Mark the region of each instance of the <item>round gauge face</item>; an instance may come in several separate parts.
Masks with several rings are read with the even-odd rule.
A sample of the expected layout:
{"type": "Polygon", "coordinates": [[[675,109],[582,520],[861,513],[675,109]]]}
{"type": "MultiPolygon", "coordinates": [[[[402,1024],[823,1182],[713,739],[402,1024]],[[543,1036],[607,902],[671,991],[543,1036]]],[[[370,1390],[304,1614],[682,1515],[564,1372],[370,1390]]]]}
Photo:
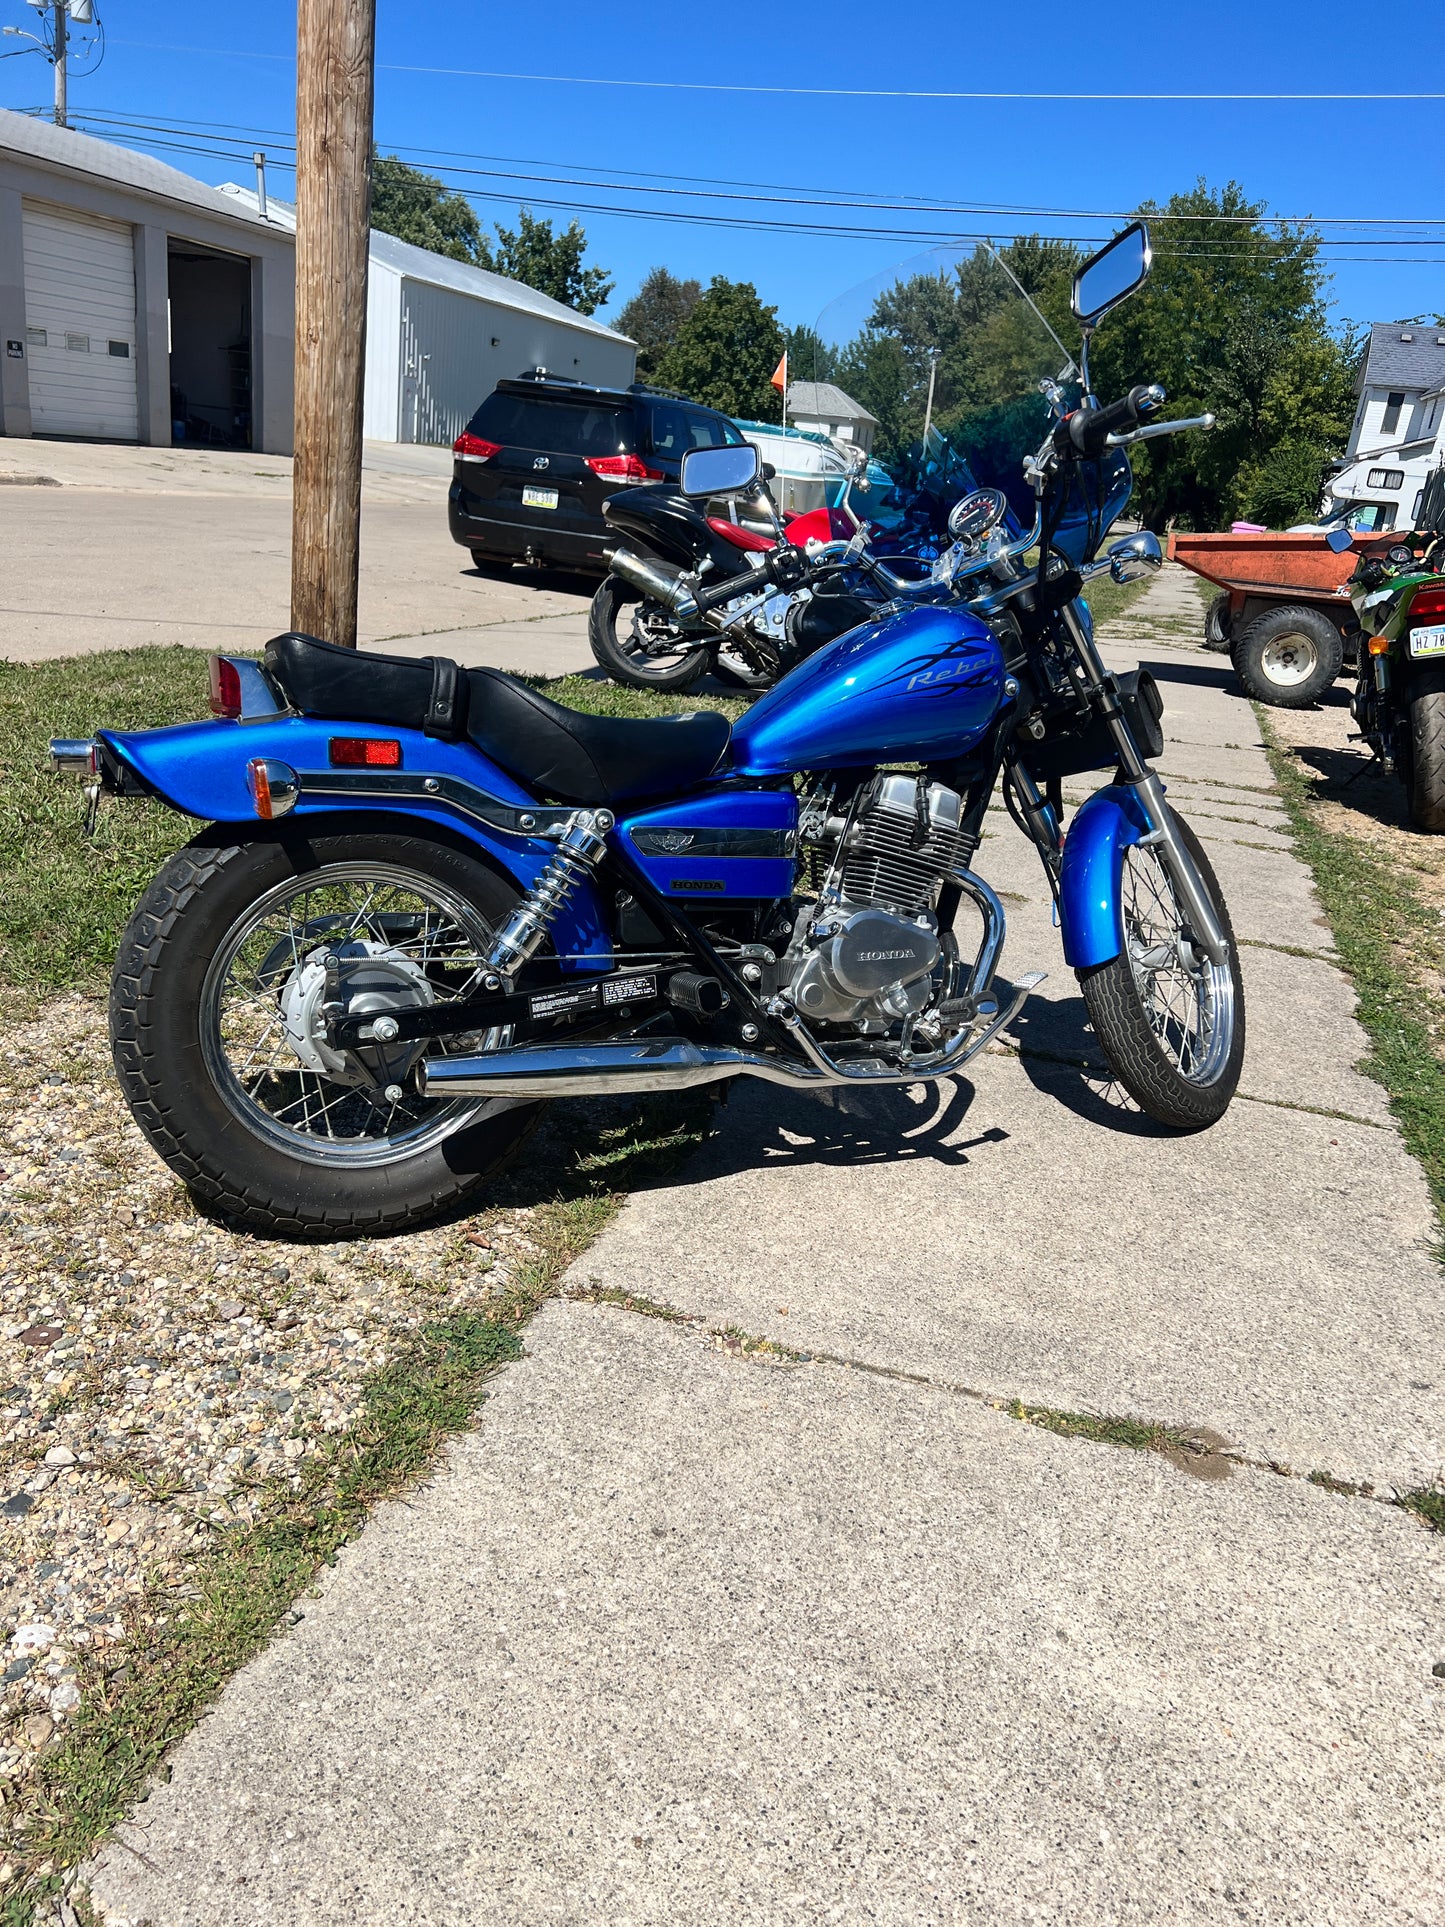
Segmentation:
{"type": "Polygon", "coordinates": [[[959,539],[976,540],[985,534],[1001,520],[1007,509],[1007,499],[1002,491],[994,488],[982,488],[965,497],[954,506],[949,515],[948,524],[951,533],[959,539]]]}
{"type": "Polygon", "coordinates": [[[1414,553],[1407,545],[1399,544],[1391,547],[1387,552],[1387,560],[1394,566],[1398,568],[1407,568],[1414,564],[1414,553]]]}

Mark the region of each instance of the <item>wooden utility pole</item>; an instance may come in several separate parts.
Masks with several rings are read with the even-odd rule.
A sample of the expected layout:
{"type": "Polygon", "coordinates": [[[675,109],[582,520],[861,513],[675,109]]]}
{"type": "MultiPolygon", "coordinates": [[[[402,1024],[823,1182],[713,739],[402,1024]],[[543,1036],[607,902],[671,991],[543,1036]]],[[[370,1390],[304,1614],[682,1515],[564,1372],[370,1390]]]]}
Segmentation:
{"type": "Polygon", "coordinates": [[[298,0],[297,180],[295,387],[295,457],[293,483],[292,628],[350,647],[356,647],[362,443],[362,424],[374,82],[375,0],[298,0]]]}

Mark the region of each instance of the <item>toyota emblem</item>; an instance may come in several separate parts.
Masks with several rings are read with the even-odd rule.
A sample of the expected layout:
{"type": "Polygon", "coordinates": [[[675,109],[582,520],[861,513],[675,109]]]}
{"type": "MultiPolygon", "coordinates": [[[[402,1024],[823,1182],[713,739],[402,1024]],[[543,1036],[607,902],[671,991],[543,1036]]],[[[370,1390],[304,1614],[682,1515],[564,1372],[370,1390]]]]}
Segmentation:
{"type": "Polygon", "coordinates": [[[549,465],[549,458],[545,455],[539,455],[534,458],[533,464],[534,470],[541,470],[546,469],[549,465]]]}

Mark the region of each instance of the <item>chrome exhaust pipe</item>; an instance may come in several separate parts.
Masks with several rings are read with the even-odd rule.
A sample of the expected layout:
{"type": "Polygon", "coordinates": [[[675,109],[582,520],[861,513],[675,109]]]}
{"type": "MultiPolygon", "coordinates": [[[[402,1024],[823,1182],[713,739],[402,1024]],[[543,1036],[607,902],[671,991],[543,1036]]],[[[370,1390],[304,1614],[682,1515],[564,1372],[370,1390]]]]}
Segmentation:
{"type": "Polygon", "coordinates": [[[821,1073],[805,1065],[791,1065],[736,1049],[699,1046],[684,1040],[668,1039],[506,1049],[482,1056],[426,1059],[418,1070],[418,1083],[425,1096],[438,1097],[482,1095],[523,1098],[578,1097],[685,1089],[743,1074],[755,1075],[790,1085],[813,1085],[828,1081],[821,1073]]]}
{"type": "Polygon", "coordinates": [[[667,609],[681,620],[690,620],[698,614],[698,606],[695,596],[686,584],[680,572],[667,565],[637,555],[622,547],[610,553],[609,564],[611,571],[667,609]]]}
{"type": "Polygon", "coordinates": [[[788,1009],[780,1017],[807,1061],[791,1061],[730,1048],[700,1046],[681,1039],[631,1040],[578,1045],[504,1049],[478,1057],[435,1058],[424,1061],[417,1073],[420,1092],[429,1097],[488,1096],[523,1100],[629,1094],[685,1089],[738,1076],[751,1076],[793,1089],[848,1085],[904,1085],[946,1077],[985,1047],[1015,1016],[1032,989],[1042,980],[1041,972],[1021,979],[1007,1003],[998,1006],[991,998],[937,1052],[915,1055],[902,1068],[879,1060],[835,1062],[812,1038],[799,1014],[788,1009]]]}

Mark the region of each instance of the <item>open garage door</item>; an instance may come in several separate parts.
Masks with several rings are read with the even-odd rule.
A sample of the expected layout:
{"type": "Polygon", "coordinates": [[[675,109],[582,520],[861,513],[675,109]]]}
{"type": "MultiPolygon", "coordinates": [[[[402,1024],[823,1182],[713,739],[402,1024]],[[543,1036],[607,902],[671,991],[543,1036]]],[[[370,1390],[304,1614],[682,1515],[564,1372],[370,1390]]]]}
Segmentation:
{"type": "Polygon", "coordinates": [[[133,231],[129,225],[26,200],[22,210],[29,385],[33,430],[35,434],[137,441],[136,318],[133,231]]]}
{"type": "Polygon", "coordinates": [[[168,249],[171,409],[173,442],[245,449],[252,446],[252,276],[250,259],[172,237],[168,249]]]}

